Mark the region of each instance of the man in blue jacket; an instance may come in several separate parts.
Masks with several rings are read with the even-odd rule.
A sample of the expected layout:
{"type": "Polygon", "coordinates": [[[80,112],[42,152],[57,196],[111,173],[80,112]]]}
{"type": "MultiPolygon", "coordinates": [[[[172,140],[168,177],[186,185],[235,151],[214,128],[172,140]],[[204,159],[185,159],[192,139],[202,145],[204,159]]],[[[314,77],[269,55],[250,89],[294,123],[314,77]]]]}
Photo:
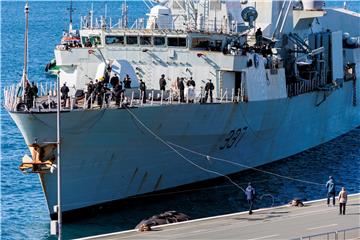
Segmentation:
{"type": "Polygon", "coordinates": [[[251,216],[252,212],[252,207],[254,202],[255,194],[255,190],[252,186],[250,181],[248,185],[248,186],[245,191],[245,194],[249,204],[249,213],[251,216]]]}
{"type": "Polygon", "coordinates": [[[329,176],[329,179],[326,184],[327,192],[327,205],[330,206],[330,199],[332,196],[333,200],[333,206],[335,206],[335,197],[336,193],[335,184],[334,180],[332,176],[329,176]]]}

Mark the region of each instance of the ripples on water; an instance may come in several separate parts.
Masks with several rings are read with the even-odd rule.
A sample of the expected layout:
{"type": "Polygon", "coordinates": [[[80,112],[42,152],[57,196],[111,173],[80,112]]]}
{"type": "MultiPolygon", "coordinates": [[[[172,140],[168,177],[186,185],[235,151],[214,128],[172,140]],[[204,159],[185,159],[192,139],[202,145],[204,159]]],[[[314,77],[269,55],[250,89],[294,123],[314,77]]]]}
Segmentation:
{"type": "MultiPolygon", "coordinates": [[[[18,169],[22,156],[29,153],[18,129],[1,106],[1,239],[49,239],[49,219],[46,204],[37,175],[23,175],[18,169]]],[[[105,213],[63,226],[66,239],[123,230],[132,228],[142,219],[167,210],[176,210],[187,214],[194,218],[210,216],[245,210],[246,206],[243,194],[227,181],[221,181],[209,186],[196,187],[199,189],[167,194],[156,197],[148,197],[137,200],[135,204],[130,204],[114,213],[105,213]]],[[[279,174],[320,183],[325,183],[329,175],[333,175],[340,185],[345,185],[350,193],[360,192],[360,129],[356,129],[349,133],[321,146],[283,160],[263,166],[261,169],[279,174]]],[[[29,69],[30,79],[38,82],[49,81],[43,73],[45,64],[52,58],[54,45],[59,41],[63,29],[67,29],[67,12],[68,2],[30,2],[29,69]]],[[[20,79],[22,71],[24,22],[23,13],[24,2],[5,2],[1,1],[1,84],[4,85],[16,82],[20,79]]],[[[325,190],[321,187],[283,179],[270,175],[250,170],[232,176],[233,180],[245,187],[250,180],[260,195],[269,193],[274,196],[276,205],[283,204],[295,197],[309,200],[325,197],[325,190]]],[[[129,2],[130,18],[134,19],[145,12],[145,6],[140,2],[129,2]]],[[[80,14],[85,15],[91,4],[87,2],[74,2],[76,10],[74,20],[79,19],[80,14]]],[[[120,12],[121,3],[115,2],[108,2],[108,15],[113,16],[120,12]]],[[[105,2],[94,2],[94,7],[96,16],[103,14],[105,2]]],[[[271,198],[265,198],[255,207],[267,207],[271,205],[271,198]]],[[[350,7],[356,8],[358,1],[350,2],[350,7]]],[[[332,3],[341,6],[342,2],[332,3]]]]}

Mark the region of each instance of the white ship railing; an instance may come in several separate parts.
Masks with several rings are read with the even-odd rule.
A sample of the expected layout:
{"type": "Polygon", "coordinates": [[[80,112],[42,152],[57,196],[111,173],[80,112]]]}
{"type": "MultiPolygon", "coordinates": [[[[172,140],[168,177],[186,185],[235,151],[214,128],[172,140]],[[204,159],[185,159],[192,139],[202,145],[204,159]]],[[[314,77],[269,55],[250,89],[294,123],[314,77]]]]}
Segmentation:
{"type": "MultiPolygon", "coordinates": [[[[247,97],[243,95],[242,89],[220,89],[218,94],[214,89],[212,101],[209,92],[207,99],[204,88],[191,91],[187,87],[184,91],[184,99],[180,99],[180,91],[172,89],[165,91],[155,90],[151,89],[146,91],[146,96],[143,95],[139,89],[131,88],[124,91],[121,95],[119,105],[116,104],[116,99],[110,89],[102,95],[93,93],[89,95],[86,91],[79,98],[72,94],[65,100],[61,99],[61,111],[75,111],[91,109],[117,108],[130,107],[146,107],[172,105],[195,104],[217,104],[236,103],[246,101],[247,97]],[[144,97],[146,98],[146,102],[142,101],[144,97]]],[[[53,82],[49,83],[40,83],[37,85],[38,89],[38,95],[31,100],[22,99],[19,94],[19,86],[15,84],[4,88],[4,106],[9,111],[44,112],[56,112],[57,102],[57,94],[56,83],[53,82]]]]}

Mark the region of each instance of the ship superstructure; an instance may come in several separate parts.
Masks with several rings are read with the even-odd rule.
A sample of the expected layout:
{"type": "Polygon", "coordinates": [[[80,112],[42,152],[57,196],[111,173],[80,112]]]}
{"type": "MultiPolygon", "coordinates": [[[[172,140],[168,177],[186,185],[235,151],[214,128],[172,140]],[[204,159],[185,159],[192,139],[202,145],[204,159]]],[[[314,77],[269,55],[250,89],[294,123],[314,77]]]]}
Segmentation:
{"type": "MultiPolygon", "coordinates": [[[[360,71],[359,29],[350,27],[360,21],[359,14],[343,9],[325,9],[319,1],[244,1],[184,1],[160,1],[156,6],[149,3],[147,19],[139,19],[132,27],[128,26],[126,5],[121,20],[115,24],[108,18],[95,19],[91,10],[82,20],[80,29],[72,32],[71,37],[79,40],[79,44],[63,42],[54,49],[59,80],[69,88],[68,97],[64,97],[61,104],[61,143],[63,186],[63,211],[68,212],[78,209],[218,177],[210,171],[229,174],[284,158],[328,141],[360,125],[358,97],[359,85],[356,80],[360,71]],[[131,78],[131,86],[117,95],[109,82],[116,74],[120,81],[131,78]],[[159,81],[164,74],[165,90],[160,90],[159,81]],[[88,89],[97,83],[103,85],[99,91],[88,89]],[[140,79],[146,84],[146,90],[140,86],[140,79]],[[337,24],[335,19],[340,19],[341,25],[337,24]],[[203,171],[194,165],[209,170],[203,171]]],[[[5,105],[22,133],[32,153],[32,157],[24,157],[20,170],[39,174],[48,204],[50,213],[54,217],[53,207],[56,203],[56,145],[52,144],[56,138],[56,92],[53,84],[39,85],[40,96],[32,98],[16,95],[17,87],[5,88],[5,105]]]]}

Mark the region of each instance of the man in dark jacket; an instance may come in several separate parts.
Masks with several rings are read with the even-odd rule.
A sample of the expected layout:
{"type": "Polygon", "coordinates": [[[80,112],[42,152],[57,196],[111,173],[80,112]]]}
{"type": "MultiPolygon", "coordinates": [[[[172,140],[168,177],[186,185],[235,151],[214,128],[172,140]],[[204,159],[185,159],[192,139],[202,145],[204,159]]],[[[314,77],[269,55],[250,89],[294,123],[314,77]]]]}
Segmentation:
{"type": "Polygon", "coordinates": [[[333,206],[335,206],[335,202],[336,188],[334,180],[332,176],[329,176],[329,179],[326,184],[327,192],[327,205],[330,206],[330,199],[332,196],[333,200],[333,206]]]}
{"type": "Polygon", "coordinates": [[[120,102],[123,94],[123,91],[122,86],[120,81],[118,84],[117,83],[113,89],[116,105],[117,106],[119,107],[120,106],[120,102]]]}
{"type": "Polygon", "coordinates": [[[194,88],[196,84],[195,83],[195,82],[191,76],[190,79],[188,82],[188,86],[193,86],[194,88]]]}
{"type": "Polygon", "coordinates": [[[32,84],[31,89],[34,97],[37,98],[38,96],[38,89],[34,82],[32,82],[32,84]]]}
{"type": "Polygon", "coordinates": [[[255,195],[255,190],[252,186],[250,181],[248,184],[248,186],[245,191],[245,193],[247,200],[249,204],[249,215],[253,214],[252,213],[252,209],[254,201],[255,195]]]}
{"type": "Polygon", "coordinates": [[[184,91],[185,87],[184,84],[184,78],[181,78],[178,82],[178,86],[177,86],[180,92],[180,102],[185,102],[184,95],[184,91]]]}
{"type": "Polygon", "coordinates": [[[118,76],[117,75],[116,73],[112,78],[111,76],[110,83],[113,88],[118,84],[119,84],[120,80],[118,76]]]}
{"type": "Polygon", "coordinates": [[[126,76],[123,81],[124,83],[124,88],[128,88],[127,89],[131,88],[131,79],[129,75],[127,73],[126,76]]]}
{"type": "Polygon", "coordinates": [[[160,79],[159,80],[160,89],[161,91],[165,91],[166,83],[165,76],[166,75],[162,74],[160,79]]]}
{"type": "Polygon", "coordinates": [[[256,41],[256,45],[259,46],[263,45],[262,44],[262,33],[261,28],[258,28],[255,34],[256,41]]]}
{"type": "Polygon", "coordinates": [[[206,82],[205,89],[205,93],[206,91],[205,98],[205,102],[206,104],[209,94],[210,96],[210,102],[213,103],[213,96],[212,91],[214,90],[214,86],[210,79],[209,78],[209,82],[207,84],[206,82]]]}
{"type": "Polygon", "coordinates": [[[140,87],[139,85],[141,94],[140,98],[141,98],[143,103],[146,103],[146,86],[142,79],[140,79],[140,87]]]}
{"type": "Polygon", "coordinates": [[[66,85],[66,83],[64,83],[60,90],[62,95],[62,96],[61,98],[66,101],[66,100],[68,97],[69,89],[66,85]]]}

